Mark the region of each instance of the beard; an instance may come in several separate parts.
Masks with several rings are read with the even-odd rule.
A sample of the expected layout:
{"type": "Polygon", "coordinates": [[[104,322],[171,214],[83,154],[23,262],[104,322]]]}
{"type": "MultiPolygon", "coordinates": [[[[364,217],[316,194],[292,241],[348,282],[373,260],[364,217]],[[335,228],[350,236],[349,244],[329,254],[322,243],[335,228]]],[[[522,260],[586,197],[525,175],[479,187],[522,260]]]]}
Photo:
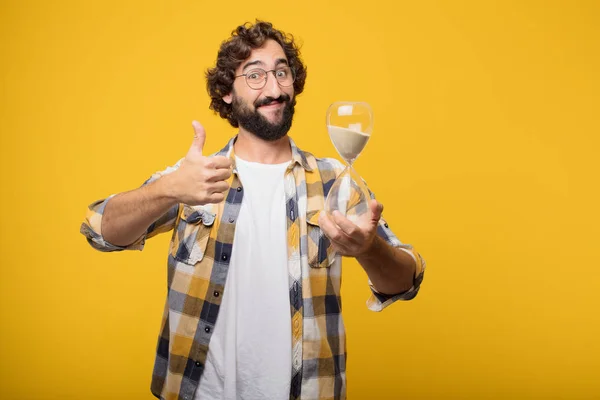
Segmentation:
{"type": "Polygon", "coordinates": [[[252,110],[243,103],[243,101],[234,94],[232,104],[232,117],[237,120],[239,125],[249,132],[266,141],[274,141],[279,139],[286,135],[290,129],[292,124],[296,100],[291,98],[286,94],[282,94],[277,98],[268,97],[254,102],[254,110],[252,110]],[[272,123],[263,116],[258,110],[260,106],[272,104],[273,103],[284,103],[280,122],[272,123]]]}

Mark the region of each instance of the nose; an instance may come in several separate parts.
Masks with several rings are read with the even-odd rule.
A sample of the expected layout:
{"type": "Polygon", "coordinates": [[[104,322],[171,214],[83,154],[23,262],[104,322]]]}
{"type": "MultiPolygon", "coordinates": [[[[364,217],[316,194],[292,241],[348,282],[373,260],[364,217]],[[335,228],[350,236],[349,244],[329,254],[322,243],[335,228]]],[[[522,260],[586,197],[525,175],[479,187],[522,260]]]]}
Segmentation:
{"type": "Polygon", "coordinates": [[[277,98],[282,94],[281,88],[275,76],[275,71],[272,71],[267,74],[267,79],[264,89],[263,87],[263,92],[264,96],[268,97],[277,98]]]}

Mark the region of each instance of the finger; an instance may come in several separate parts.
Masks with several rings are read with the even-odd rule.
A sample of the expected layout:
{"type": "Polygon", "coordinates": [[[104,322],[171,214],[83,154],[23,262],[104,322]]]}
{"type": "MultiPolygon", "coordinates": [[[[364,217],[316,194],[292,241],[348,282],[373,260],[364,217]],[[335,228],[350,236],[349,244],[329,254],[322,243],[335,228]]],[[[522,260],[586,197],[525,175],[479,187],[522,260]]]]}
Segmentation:
{"type": "Polygon", "coordinates": [[[223,168],[224,169],[231,169],[232,165],[231,159],[227,157],[223,156],[212,156],[214,157],[210,157],[211,166],[214,168],[219,169],[223,168]]]}
{"type": "Polygon", "coordinates": [[[375,200],[371,200],[369,204],[369,205],[371,212],[371,216],[372,214],[371,220],[374,225],[377,225],[381,217],[383,210],[383,204],[380,203],[375,200]]]}
{"type": "Polygon", "coordinates": [[[329,217],[326,213],[322,212],[319,217],[319,225],[324,234],[329,238],[332,243],[334,242],[344,246],[350,244],[358,244],[360,242],[348,236],[336,223],[333,219],[329,217]]]}
{"type": "Polygon", "coordinates": [[[209,182],[215,182],[224,181],[228,179],[231,175],[232,174],[230,169],[217,169],[212,172],[207,180],[209,182]]]}
{"type": "Polygon", "coordinates": [[[348,256],[354,254],[352,250],[356,245],[351,244],[353,243],[348,242],[346,237],[342,235],[341,240],[329,239],[332,247],[334,251],[341,255],[346,256],[348,256]]]}
{"type": "Polygon", "coordinates": [[[346,235],[351,238],[355,238],[357,234],[361,234],[360,228],[351,221],[344,216],[339,211],[335,211],[332,215],[333,219],[335,223],[341,230],[346,235]]]}
{"type": "Polygon", "coordinates": [[[206,133],[203,127],[199,122],[194,120],[192,124],[194,131],[194,140],[192,146],[195,150],[202,154],[203,149],[205,142],[206,137],[206,133]]]}
{"type": "Polygon", "coordinates": [[[340,230],[330,218],[327,213],[322,211],[319,215],[318,223],[322,231],[330,240],[335,237],[336,238],[341,234],[340,230]]]}
{"type": "Polygon", "coordinates": [[[221,193],[214,193],[209,196],[208,195],[208,199],[209,203],[215,204],[220,203],[225,199],[225,194],[221,193]]]}
{"type": "Polygon", "coordinates": [[[345,217],[338,211],[333,212],[333,218],[335,223],[339,228],[343,235],[344,236],[337,241],[345,246],[362,246],[367,236],[361,228],[345,217]]]}
{"type": "Polygon", "coordinates": [[[230,187],[228,183],[224,181],[220,181],[212,184],[207,188],[208,193],[212,194],[217,193],[224,193],[228,191],[230,187]]]}

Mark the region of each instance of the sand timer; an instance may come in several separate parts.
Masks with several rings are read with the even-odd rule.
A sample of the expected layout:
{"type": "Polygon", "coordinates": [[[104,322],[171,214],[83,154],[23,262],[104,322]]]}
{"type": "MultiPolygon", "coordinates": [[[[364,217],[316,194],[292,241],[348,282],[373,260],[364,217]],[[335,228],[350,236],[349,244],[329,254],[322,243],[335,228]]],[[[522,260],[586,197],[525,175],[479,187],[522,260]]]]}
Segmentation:
{"type": "Polygon", "coordinates": [[[357,225],[372,217],[368,204],[371,198],[368,190],[363,180],[353,167],[353,164],[363,150],[371,135],[373,124],[373,114],[370,105],[364,102],[335,102],[329,106],[327,113],[327,127],[330,138],[334,146],[347,165],[340,175],[335,180],[328,194],[325,204],[325,211],[331,215],[335,210],[339,210],[343,215],[357,225]]]}

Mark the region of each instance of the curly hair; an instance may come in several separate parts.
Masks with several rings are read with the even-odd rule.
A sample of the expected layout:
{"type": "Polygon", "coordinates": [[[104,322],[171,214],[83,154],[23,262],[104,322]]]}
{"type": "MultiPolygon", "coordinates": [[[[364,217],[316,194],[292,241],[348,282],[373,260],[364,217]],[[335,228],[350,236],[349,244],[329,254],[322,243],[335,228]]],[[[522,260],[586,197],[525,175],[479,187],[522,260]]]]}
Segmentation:
{"type": "Polygon", "coordinates": [[[232,91],[235,78],[235,72],[241,63],[249,57],[253,49],[261,48],[268,39],[274,40],[282,47],[287,58],[289,65],[295,74],[295,80],[293,85],[295,94],[299,94],[303,92],[306,76],[306,68],[301,60],[299,47],[295,44],[293,36],[276,29],[268,22],[257,20],[255,24],[246,23],[238,27],[232,32],[232,36],[221,44],[217,57],[216,66],[206,71],[207,89],[211,99],[209,108],[213,110],[223,118],[228,120],[233,127],[238,127],[238,122],[232,117],[232,105],[225,102],[222,98],[232,91]]]}

